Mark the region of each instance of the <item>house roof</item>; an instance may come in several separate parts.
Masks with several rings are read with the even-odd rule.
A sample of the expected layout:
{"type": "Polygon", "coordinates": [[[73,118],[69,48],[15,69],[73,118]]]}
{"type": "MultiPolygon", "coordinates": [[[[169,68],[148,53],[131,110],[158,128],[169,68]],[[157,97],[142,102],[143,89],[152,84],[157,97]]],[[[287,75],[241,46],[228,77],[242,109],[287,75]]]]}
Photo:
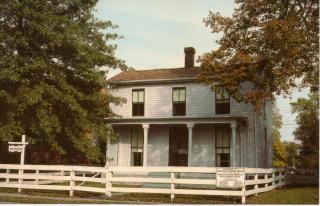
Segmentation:
{"type": "Polygon", "coordinates": [[[196,67],[188,68],[183,67],[183,68],[160,69],[144,70],[124,71],[108,80],[108,83],[116,83],[137,82],[159,81],[165,80],[183,80],[190,79],[188,80],[196,79],[198,75],[199,75],[201,70],[200,67],[196,67]]]}

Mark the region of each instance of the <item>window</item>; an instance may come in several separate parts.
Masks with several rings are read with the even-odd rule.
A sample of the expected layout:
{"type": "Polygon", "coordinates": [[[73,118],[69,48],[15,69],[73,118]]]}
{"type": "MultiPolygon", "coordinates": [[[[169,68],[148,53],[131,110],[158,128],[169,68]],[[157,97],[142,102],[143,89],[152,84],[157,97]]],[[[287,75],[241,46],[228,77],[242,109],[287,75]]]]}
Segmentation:
{"type": "Polygon", "coordinates": [[[172,108],[173,114],[173,116],[185,116],[186,114],[186,88],[182,87],[180,88],[173,88],[172,94],[173,106],[173,110],[172,108]]]}
{"type": "Polygon", "coordinates": [[[145,96],[144,93],[144,89],[136,89],[132,90],[132,116],[144,116],[144,100],[145,96]]]}
{"type": "Polygon", "coordinates": [[[216,103],[215,101],[216,109],[216,114],[229,114],[230,112],[230,98],[228,94],[225,90],[220,90],[222,91],[216,92],[215,97],[216,103]]]}
{"type": "Polygon", "coordinates": [[[135,127],[131,129],[131,165],[134,166],[142,166],[143,164],[143,131],[141,128],[135,127]]]}
{"type": "Polygon", "coordinates": [[[216,155],[216,165],[219,167],[229,167],[230,165],[230,129],[229,125],[217,125],[215,128],[215,135],[216,155]]]}

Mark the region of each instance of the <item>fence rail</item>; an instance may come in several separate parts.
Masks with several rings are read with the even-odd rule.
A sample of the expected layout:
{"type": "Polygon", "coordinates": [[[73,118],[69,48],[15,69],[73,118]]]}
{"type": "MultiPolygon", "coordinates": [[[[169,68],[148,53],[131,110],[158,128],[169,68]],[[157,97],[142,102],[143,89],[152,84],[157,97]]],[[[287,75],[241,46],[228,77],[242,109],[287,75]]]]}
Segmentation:
{"type": "Polygon", "coordinates": [[[106,194],[109,198],[114,193],[157,193],[170,195],[171,200],[175,199],[175,195],[202,195],[233,196],[240,197],[242,203],[245,203],[247,196],[265,192],[292,182],[307,180],[308,183],[318,180],[318,173],[313,171],[302,171],[297,170],[294,174],[292,170],[279,169],[245,168],[245,184],[240,188],[236,189],[218,188],[216,178],[217,168],[203,167],[110,167],[106,168],[102,167],[76,166],[52,165],[24,165],[0,164],[0,188],[16,188],[20,191],[24,189],[49,190],[56,190],[69,191],[69,195],[72,197],[75,191],[80,191],[106,194]]]}

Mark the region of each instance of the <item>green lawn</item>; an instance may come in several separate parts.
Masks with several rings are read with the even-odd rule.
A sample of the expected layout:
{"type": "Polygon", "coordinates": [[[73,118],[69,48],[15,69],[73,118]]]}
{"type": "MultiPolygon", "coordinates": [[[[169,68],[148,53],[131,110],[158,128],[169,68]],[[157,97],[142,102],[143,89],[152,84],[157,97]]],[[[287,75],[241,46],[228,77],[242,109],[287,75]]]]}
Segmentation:
{"type": "Polygon", "coordinates": [[[317,187],[301,187],[297,188],[293,187],[286,187],[288,188],[277,189],[264,193],[260,193],[258,196],[254,197],[255,196],[250,197],[247,199],[247,203],[252,204],[318,204],[319,202],[319,188],[317,187]]]}
{"type": "MultiPolygon", "coordinates": [[[[22,193],[35,196],[48,197],[45,199],[29,198],[4,197],[0,196],[0,202],[32,203],[107,203],[147,203],[145,202],[154,203],[170,203],[169,195],[147,194],[149,195],[141,194],[131,194],[115,196],[108,200],[104,200],[102,199],[107,198],[97,194],[79,192],[75,192],[75,197],[97,198],[101,201],[89,200],[54,200],[49,198],[52,197],[68,197],[68,192],[62,192],[38,191],[32,190],[26,190],[22,193]]],[[[319,192],[318,187],[286,187],[281,189],[275,189],[265,193],[261,193],[257,196],[253,196],[247,197],[247,204],[319,204],[319,192]]],[[[234,203],[239,204],[240,202],[239,198],[229,197],[201,196],[183,195],[178,195],[175,199],[174,203],[185,203],[190,204],[194,203],[201,204],[230,204],[234,203]]],[[[12,193],[16,193],[16,190],[5,190],[2,188],[0,192],[12,193]]]]}

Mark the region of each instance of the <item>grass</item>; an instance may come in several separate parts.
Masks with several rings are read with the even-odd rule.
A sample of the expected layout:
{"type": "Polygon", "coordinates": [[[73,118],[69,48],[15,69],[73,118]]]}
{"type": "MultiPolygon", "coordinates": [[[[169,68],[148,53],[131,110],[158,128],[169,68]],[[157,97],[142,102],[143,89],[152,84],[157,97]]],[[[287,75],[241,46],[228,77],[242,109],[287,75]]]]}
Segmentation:
{"type": "Polygon", "coordinates": [[[86,202],[68,201],[63,201],[48,199],[44,199],[30,198],[26,198],[8,197],[0,197],[0,202],[9,203],[15,203],[32,204],[30,203],[37,204],[45,204],[43,203],[50,204],[59,204],[63,203],[67,204],[76,203],[97,203],[95,202],[86,202]]]}
{"type": "Polygon", "coordinates": [[[265,193],[261,193],[256,196],[250,197],[247,199],[247,203],[252,204],[319,204],[319,188],[317,187],[284,187],[286,188],[279,189],[275,189],[265,193]]]}
{"type": "MultiPolygon", "coordinates": [[[[60,197],[68,198],[68,192],[64,191],[58,192],[34,190],[23,190],[23,194],[36,196],[40,196],[42,199],[31,197],[7,197],[0,196],[0,202],[30,203],[88,203],[86,204],[95,203],[136,203],[170,203],[169,195],[149,194],[134,194],[116,195],[109,199],[108,199],[100,194],[95,194],[84,192],[75,192],[75,197],[93,198],[84,200],[79,199],[57,200],[52,199],[49,197],[60,197]],[[96,202],[94,199],[100,200],[96,202]]],[[[286,188],[276,189],[265,193],[261,193],[257,196],[253,196],[247,197],[247,204],[319,204],[319,192],[318,187],[284,187],[286,188]]],[[[239,198],[229,197],[225,197],[190,195],[177,195],[173,203],[180,203],[191,204],[195,203],[200,204],[240,204],[239,198]]],[[[17,189],[6,189],[2,188],[0,192],[12,193],[16,193],[17,189]]]]}

